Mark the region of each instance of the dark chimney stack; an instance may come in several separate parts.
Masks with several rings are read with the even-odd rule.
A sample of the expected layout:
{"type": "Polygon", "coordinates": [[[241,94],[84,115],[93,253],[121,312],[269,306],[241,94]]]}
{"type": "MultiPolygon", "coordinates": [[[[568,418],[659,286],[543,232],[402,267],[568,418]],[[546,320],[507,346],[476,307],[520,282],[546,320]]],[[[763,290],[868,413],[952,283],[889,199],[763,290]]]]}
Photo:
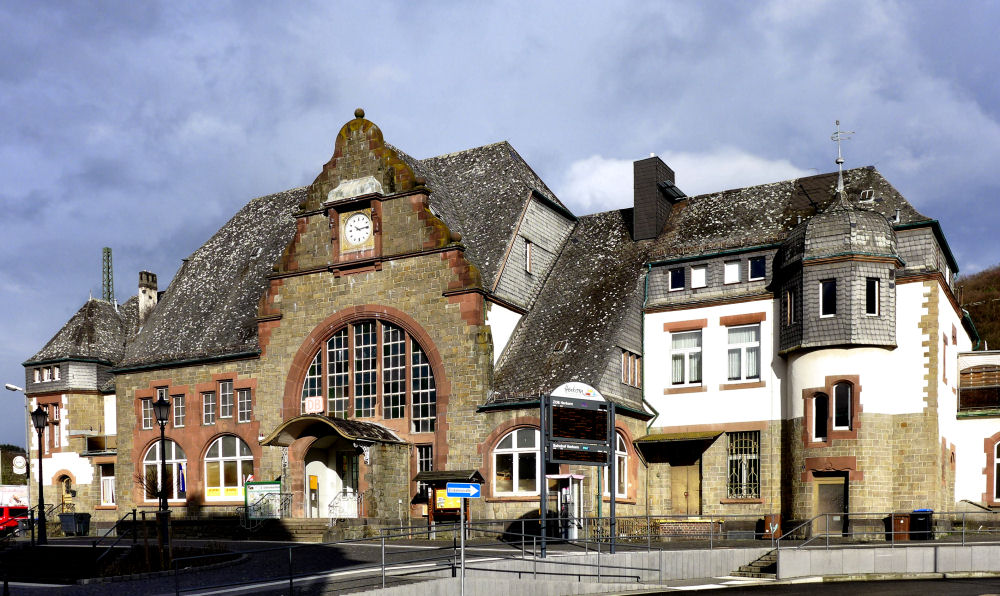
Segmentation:
{"type": "Polygon", "coordinates": [[[634,183],[633,240],[642,240],[655,238],[663,228],[673,204],[685,196],[674,184],[674,172],[658,156],[652,155],[648,158],[635,161],[633,165],[634,183]]]}

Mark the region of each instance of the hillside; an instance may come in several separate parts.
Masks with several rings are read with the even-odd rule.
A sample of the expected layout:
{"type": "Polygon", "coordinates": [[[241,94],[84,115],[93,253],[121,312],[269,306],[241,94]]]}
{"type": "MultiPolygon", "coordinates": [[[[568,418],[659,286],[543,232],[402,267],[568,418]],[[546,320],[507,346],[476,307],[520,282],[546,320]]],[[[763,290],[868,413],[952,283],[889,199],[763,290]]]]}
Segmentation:
{"type": "Polygon", "coordinates": [[[979,334],[982,339],[990,349],[1000,349],[1000,264],[991,268],[969,276],[963,276],[956,282],[962,307],[968,311],[979,334]]]}

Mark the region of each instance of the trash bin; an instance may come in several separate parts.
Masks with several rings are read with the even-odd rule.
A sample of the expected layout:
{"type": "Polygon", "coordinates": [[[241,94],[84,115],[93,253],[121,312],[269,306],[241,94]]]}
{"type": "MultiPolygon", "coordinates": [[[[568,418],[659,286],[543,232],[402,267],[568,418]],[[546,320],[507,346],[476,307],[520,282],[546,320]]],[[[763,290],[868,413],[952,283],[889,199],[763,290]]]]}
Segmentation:
{"type": "Polygon", "coordinates": [[[88,513],[60,513],[59,516],[61,527],[65,535],[85,536],[89,534],[89,528],[91,515],[88,513]]]}
{"type": "Polygon", "coordinates": [[[932,520],[933,510],[929,509],[916,509],[910,515],[910,529],[909,534],[911,540],[931,540],[933,536],[932,520]]]}
{"type": "Polygon", "coordinates": [[[76,528],[75,513],[60,513],[58,515],[63,533],[67,536],[72,535],[75,533],[76,528]]]}
{"type": "Polygon", "coordinates": [[[895,541],[906,541],[910,539],[910,514],[900,513],[894,513],[883,518],[886,535],[885,539],[890,542],[895,541]]]}

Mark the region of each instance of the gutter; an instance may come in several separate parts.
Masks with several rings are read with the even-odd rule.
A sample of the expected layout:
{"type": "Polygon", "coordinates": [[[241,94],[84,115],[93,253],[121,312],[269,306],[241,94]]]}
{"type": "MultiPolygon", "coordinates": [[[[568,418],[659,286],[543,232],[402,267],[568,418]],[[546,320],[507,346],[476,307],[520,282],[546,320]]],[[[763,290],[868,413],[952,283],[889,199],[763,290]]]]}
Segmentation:
{"type": "Polygon", "coordinates": [[[694,261],[728,255],[745,253],[780,248],[781,243],[766,244],[730,249],[675,258],[673,259],[664,259],[647,262],[647,266],[674,264],[678,263],[694,261]]]}
{"type": "Polygon", "coordinates": [[[50,359],[33,361],[29,360],[22,363],[23,367],[34,366],[52,364],[66,362],[77,362],[92,363],[110,366],[114,366],[112,362],[106,360],[90,358],[79,358],[70,356],[61,358],[50,359]]]}
{"type": "Polygon", "coordinates": [[[259,357],[261,353],[260,350],[249,351],[220,355],[160,362],[115,368],[112,368],[110,372],[117,374],[121,373],[160,369],[170,367],[210,363],[232,360],[255,358],[259,357]]]}

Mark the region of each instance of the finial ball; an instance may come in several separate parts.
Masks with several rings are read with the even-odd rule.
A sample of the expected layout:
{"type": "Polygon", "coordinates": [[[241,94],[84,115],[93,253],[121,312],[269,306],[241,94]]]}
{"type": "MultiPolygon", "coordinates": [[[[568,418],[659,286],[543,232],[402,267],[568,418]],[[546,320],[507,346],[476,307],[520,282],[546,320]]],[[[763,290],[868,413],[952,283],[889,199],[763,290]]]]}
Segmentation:
{"type": "Polygon", "coordinates": [[[363,109],[359,107],[354,112],[355,117],[358,118],[362,118],[366,115],[363,109]]]}

